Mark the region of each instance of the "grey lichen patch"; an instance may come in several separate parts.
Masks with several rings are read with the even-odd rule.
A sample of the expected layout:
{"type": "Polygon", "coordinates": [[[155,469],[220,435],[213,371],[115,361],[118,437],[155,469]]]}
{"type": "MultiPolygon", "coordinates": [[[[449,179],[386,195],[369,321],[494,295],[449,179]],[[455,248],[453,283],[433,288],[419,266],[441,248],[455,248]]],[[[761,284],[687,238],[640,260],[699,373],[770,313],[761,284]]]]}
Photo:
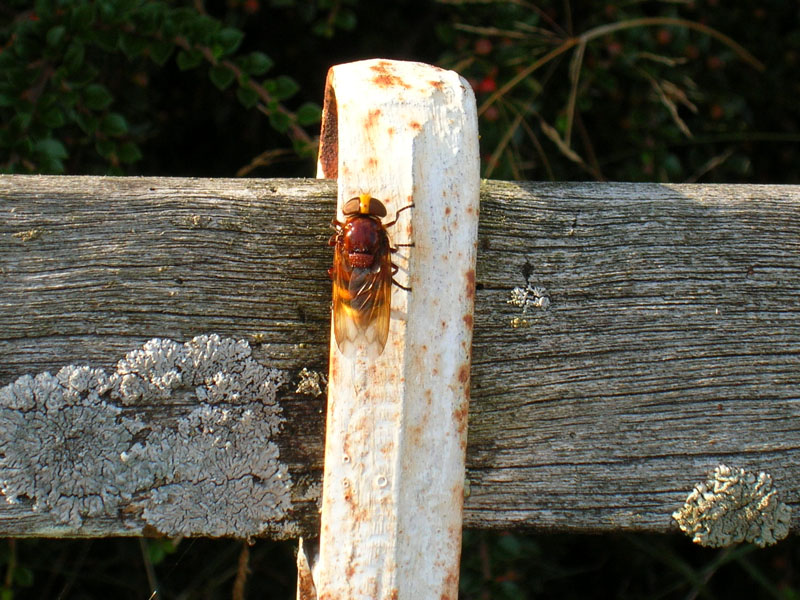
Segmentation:
{"type": "Polygon", "coordinates": [[[533,276],[530,276],[524,288],[516,287],[512,290],[507,303],[520,307],[522,310],[520,316],[513,317],[510,322],[512,327],[517,328],[523,328],[531,326],[531,322],[525,317],[535,310],[545,311],[549,308],[551,303],[546,288],[534,285],[533,276]]]}
{"type": "Polygon", "coordinates": [[[757,475],[740,468],[733,468],[720,464],[706,481],[697,485],[689,495],[683,507],[672,515],[682,530],[690,536],[694,542],[704,546],[723,547],[746,541],[762,547],[775,543],[788,535],[791,515],[789,506],[779,501],[770,475],[762,472],[757,475]]]}
{"type": "Polygon", "coordinates": [[[34,377],[26,376],[0,390],[0,487],[8,502],[16,502],[21,496],[32,499],[34,511],[49,511],[58,522],[78,527],[83,518],[113,514],[119,505],[130,500],[132,491],[119,468],[119,455],[132,445],[134,437],[146,426],[139,419],[122,415],[121,409],[100,399],[100,395],[108,390],[109,379],[104,372],[86,367],[66,366],[55,376],[45,372],[34,377]]]}
{"type": "Polygon", "coordinates": [[[112,373],[86,367],[66,366],[55,377],[48,373],[23,377],[0,390],[0,486],[9,503],[25,497],[32,501],[34,509],[49,512],[57,523],[79,527],[85,517],[114,517],[137,508],[145,522],[168,535],[254,536],[267,532],[291,534],[291,525],[285,522],[290,503],[290,479],[274,440],[282,421],[275,393],[285,380],[283,373],[260,365],[251,356],[248,342],[212,336],[199,336],[185,344],[156,338],[123,358],[112,373]],[[156,406],[176,394],[190,399],[186,415],[172,421],[173,425],[149,421],[135,410],[138,405],[156,406]]]}
{"type": "Polygon", "coordinates": [[[323,374],[316,371],[310,370],[304,367],[299,374],[299,381],[295,393],[311,395],[318,398],[323,392],[322,387],[327,384],[327,379],[323,374]]]}
{"type": "Polygon", "coordinates": [[[24,242],[34,241],[39,238],[43,234],[42,230],[38,229],[27,230],[18,232],[11,235],[17,238],[24,242]]]}
{"type": "Polygon", "coordinates": [[[278,446],[268,440],[277,433],[273,425],[278,422],[262,407],[222,407],[205,405],[198,408],[180,422],[177,432],[162,432],[147,445],[130,454],[128,461],[154,465],[167,483],[155,487],[143,510],[143,519],[167,535],[189,535],[199,531],[212,536],[233,536],[262,534],[280,524],[290,507],[289,476],[287,469],[279,460],[278,446]]]}

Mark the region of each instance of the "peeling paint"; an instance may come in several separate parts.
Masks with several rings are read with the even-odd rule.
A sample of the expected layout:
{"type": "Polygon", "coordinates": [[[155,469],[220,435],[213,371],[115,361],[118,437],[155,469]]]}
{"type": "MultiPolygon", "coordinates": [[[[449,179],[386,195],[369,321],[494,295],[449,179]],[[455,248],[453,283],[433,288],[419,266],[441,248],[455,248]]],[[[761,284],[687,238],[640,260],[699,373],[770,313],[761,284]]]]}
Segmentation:
{"type": "Polygon", "coordinates": [[[729,546],[743,541],[750,542],[762,547],[773,544],[789,534],[791,508],[777,499],[777,489],[773,488],[772,477],[762,471],[757,475],[740,468],[733,468],[720,464],[705,482],[697,484],[687,498],[683,507],[671,515],[682,531],[691,536],[694,542],[703,546],[718,547],[729,546]]]}
{"type": "MultiPolygon", "coordinates": [[[[165,339],[154,339],[125,356],[111,373],[85,366],[66,365],[54,376],[49,373],[23,376],[0,390],[0,488],[10,504],[27,497],[35,511],[48,512],[57,523],[80,528],[87,517],[140,516],[147,525],[165,535],[252,536],[267,532],[291,534],[286,518],[290,505],[290,478],[274,441],[283,420],[275,392],[285,380],[284,374],[254,361],[248,342],[211,335],[197,337],[184,344],[165,339]],[[187,414],[177,417],[170,425],[150,420],[140,408],[157,406],[177,394],[188,399],[187,414]]],[[[131,521],[131,528],[141,527],[141,521],[131,521]]]]}

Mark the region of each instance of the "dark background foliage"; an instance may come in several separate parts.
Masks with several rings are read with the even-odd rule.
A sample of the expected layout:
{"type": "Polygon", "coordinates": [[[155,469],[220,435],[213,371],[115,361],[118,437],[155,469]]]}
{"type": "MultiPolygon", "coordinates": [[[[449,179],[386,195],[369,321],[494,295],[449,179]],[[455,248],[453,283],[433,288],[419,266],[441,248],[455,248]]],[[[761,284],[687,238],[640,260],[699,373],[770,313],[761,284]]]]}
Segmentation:
{"type": "MultiPolygon", "coordinates": [[[[479,104],[483,176],[509,179],[788,183],[800,182],[800,68],[800,3],[783,0],[724,2],[720,0],[627,2],[404,0],[380,2],[361,0],[8,0],[0,5],[0,172],[35,173],[286,177],[313,176],[315,139],[326,71],[332,64],[373,57],[419,60],[458,70],[473,84],[479,104]]],[[[683,537],[634,535],[572,536],[537,533],[467,531],[462,562],[462,598],[800,598],[800,545],[794,537],[767,551],[747,546],[723,550],[700,549],[683,537]]],[[[233,540],[109,540],[84,541],[6,540],[0,547],[1,598],[150,598],[218,598],[288,598],[294,595],[293,544],[259,540],[252,546],[233,540]]]]}

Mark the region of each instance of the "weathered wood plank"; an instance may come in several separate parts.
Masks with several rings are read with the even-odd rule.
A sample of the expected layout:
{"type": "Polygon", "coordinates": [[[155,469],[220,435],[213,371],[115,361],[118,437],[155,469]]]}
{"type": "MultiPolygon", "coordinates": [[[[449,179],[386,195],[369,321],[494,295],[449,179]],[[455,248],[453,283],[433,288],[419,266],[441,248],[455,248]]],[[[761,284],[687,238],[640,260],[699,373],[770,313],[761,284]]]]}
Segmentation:
{"type": "MultiPolygon", "coordinates": [[[[785,503],[800,505],[800,190],[795,186],[728,186],[632,184],[549,184],[486,182],[482,193],[468,454],[471,495],[464,506],[467,527],[529,527],[564,530],[674,530],[671,517],[694,485],[719,463],[770,473],[785,503]]],[[[153,336],[185,342],[208,333],[249,341],[258,362],[284,370],[292,380],[278,396],[286,423],[275,441],[292,478],[293,514],[299,530],[314,531],[322,462],[323,400],[294,392],[302,367],[325,373],[329,335],[328,224],[334,209],[335,183],[309,180],[222,180],[0,177],[0,385],[70,364],[113,369],[119,360],[153,336]]],[[[0,508],[0,529],[6,535],[97,535],[141,533],[148,523],[137,513],[84,518],[82,528],[55,522],[25,501],[0,508]]],[[[153,413],[153,420],[185,415],[188,400],[183,396],[169,399],[153,413]]]]}

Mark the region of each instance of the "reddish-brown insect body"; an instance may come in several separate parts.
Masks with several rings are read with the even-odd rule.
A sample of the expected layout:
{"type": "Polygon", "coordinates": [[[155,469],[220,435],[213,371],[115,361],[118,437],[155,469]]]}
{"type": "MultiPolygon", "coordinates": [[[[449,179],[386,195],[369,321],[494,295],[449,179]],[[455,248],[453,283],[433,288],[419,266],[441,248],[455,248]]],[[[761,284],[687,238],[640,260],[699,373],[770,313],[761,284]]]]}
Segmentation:
{"type": "Polygon", "coordinates": [[[390,316],[391,285],[394,271],[391,259],[392,250],[386,228],[380,220],[387,215],[383,203],[367,194],[363,194],[346,202],[342,210],[346,218],[344,223],[334,220],[332,225],[336,231],[329,242],[334,248],[334,263],[329,272],[333,281],[333,318],[335,338],[340,351],[348,357],[360,353],[367,357],[376,357],[383,351],[388,335],[390,316]]]}

